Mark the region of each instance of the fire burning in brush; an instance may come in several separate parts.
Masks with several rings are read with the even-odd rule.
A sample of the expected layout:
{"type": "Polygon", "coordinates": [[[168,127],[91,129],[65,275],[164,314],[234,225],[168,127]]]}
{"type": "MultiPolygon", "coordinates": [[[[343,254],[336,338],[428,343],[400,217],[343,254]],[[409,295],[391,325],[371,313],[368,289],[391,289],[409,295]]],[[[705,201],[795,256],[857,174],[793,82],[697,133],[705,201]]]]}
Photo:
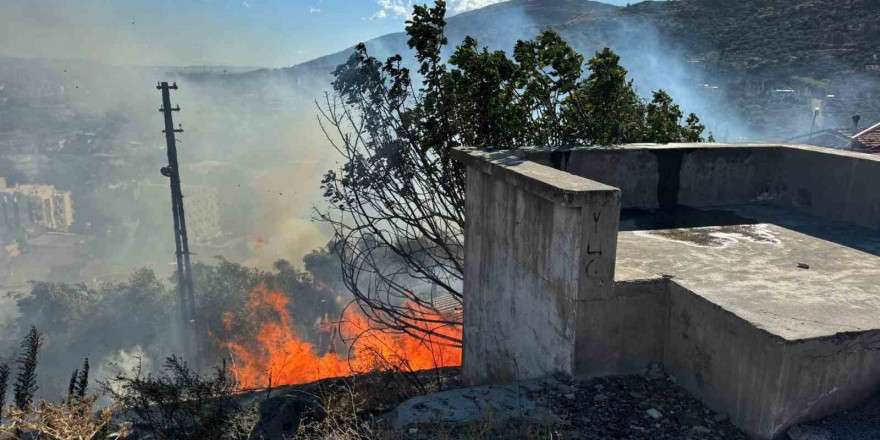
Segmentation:
{"type": "MultiPolygon", "coordinates": [[[[440,324],[420,324],[428,336],[418,337],[406,334],[385,332],[371,328],[366,318],[354,308],[348,308],[339,322],[324,322],[324,330],[330,334],[330,345],[325,354],[318,354],[318,349],[298,335],[288,307],[289,299],[283,294],[261,286],[252,291],[245,311],[246,319],[258,329],[255,341],[225,342],[233,357],[233,371],[242,389],[250,389],[272,386],[300,384],[326,378],[346,376],[390,367],[413,371],[461,365],[461,349],[450,345],[442,338],[430,333],[461,339],[461,329],[440,324]]],[[[443,317],[412,306],[422,320],[445,321],[443,317]]],[[[233,320],[224,316],[224,322],[228,330],[233,320]]]]}

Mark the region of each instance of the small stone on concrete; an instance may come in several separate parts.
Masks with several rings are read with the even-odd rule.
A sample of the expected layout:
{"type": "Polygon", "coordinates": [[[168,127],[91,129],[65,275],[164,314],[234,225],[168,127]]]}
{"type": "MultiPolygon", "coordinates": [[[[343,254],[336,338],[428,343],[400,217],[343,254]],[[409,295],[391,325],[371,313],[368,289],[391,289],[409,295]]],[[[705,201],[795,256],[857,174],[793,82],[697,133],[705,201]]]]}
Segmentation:
{"type": "Polygon", "coordinates": [[[663,369],[660,365],[655,363],[650,366],[646,374],[647,378],[654,380],[663,379],[665,376],[663,369]]]}
{"type": "Polygon", "coordinates": [[[809,264],[803,263],[798,263],[797,266],[798,268],[803,269],[810,269],[810,268],[809,264]]]}
{"type": "Polygon", "coordinates": [[[653,419],[658,420],[662,418],[662,413],[660,413],[657,409],[653,408],[651,408],[646,411],[648,415],[652,417],[653,419]]]}

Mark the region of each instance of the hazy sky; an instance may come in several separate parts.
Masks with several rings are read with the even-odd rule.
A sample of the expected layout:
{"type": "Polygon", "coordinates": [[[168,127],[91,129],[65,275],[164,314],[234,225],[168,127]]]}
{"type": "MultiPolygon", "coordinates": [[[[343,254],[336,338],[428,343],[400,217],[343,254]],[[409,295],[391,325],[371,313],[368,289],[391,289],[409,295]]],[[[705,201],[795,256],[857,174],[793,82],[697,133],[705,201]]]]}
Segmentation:
{"type": "MultiPolygon", "coordinates": [[[[340,50],[359,42],[388,33],[401,31],[412,4],[412,0],[0,0],[0,56],[97,59],[114,64],[155,65],[228,65],[278,67],[287,66],[340,50]]],[[[447,0],[448,8],[452,14],[488,5],[499,0],[447,0]]],[[[606,0],[606,3],[623,4],[628,0],[606,0]]],[[[423,4],[431,0],[418,0],[423,4]]]]}

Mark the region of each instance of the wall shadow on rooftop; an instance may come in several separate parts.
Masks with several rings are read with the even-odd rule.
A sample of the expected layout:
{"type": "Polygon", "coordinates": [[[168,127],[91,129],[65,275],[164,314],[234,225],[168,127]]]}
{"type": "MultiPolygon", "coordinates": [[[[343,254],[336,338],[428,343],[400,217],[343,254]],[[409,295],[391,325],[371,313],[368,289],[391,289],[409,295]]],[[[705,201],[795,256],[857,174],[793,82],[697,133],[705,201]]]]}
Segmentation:
{"type": "Polygon", "coordinates": [[[682,205],[666,210],[649,210],[630,208],[621,210],[620,223],[620,231],[659,230],[758,224],[762,223],[773,224],[806,235],[868,253],[880,257],[880,233],[867,228],[842,222],[812,216],[792,209],[769,205],[749,204],[724,207],[717,207],[700,209],[682,205]]]}
{"type": "Polygon", "coordinates": [[[621,209],[620,222],[620,231],[676,229],[687,228],[755,224],[760,222],[754,219],[742,216],[731,210],[723,209],[699,209],[678,204],[677,208],[650,210],[635,208],[621,209]]]}

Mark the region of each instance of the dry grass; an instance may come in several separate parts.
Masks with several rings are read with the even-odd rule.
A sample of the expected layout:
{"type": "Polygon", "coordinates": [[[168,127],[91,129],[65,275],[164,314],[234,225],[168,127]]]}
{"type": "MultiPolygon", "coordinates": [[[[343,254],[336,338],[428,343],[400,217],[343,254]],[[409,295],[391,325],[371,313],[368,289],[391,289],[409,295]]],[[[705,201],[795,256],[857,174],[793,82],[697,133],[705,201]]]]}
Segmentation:
{"type": "Polygon", "coordinates": [[[226,431],[222,440],[232,440],[251,439],[255,428],[260,420],[260,414],[259,407],[255,405],[236,414],[229,420],[226,431]]]}
{"type": "Polygon", "coordinates": [[[298,431],[290,440],[536,440],[560,440],[577,437],[553,427],[524,422],[492,419],[466,424],[430,424],[410,426],[401,431],[391,427],[388,412],[405,399],[439,390],[435,381],[420,381],[410,373],[397,368],[353,377],[340,384],[329,386],[321,390],[315,397],[318,404],[318,413],[310,415],[300,423],[298,431]]]}
{"type": "Polygon", "coordinates": [[[109,407],[95,413],[92,408],[99,396],[95,395],[74,399],[67,403],[57,404],[43,401],[25,411],[15,408],[11,408],[6,415],[4,424],[0,426],[0,438],[7,439],[82,440],[107,440],[124,439],[129,433],[129,426],[124,424],[120,426],[115,426],[112,421],[113,415],[117,407],[109,407]]]}
{"type": "Polygon", "coordinates": [[[364,417],[362,413],[367,404],[365,396],[348,383],[329,390],[322,391],[318,397],[318,407],[323,414],[314,414],[311,421],[303,421],[294,436],[294,440],[318,439],[349,440],[373,440],[381,438],[378,427],[374,421],[364,417]]]}

